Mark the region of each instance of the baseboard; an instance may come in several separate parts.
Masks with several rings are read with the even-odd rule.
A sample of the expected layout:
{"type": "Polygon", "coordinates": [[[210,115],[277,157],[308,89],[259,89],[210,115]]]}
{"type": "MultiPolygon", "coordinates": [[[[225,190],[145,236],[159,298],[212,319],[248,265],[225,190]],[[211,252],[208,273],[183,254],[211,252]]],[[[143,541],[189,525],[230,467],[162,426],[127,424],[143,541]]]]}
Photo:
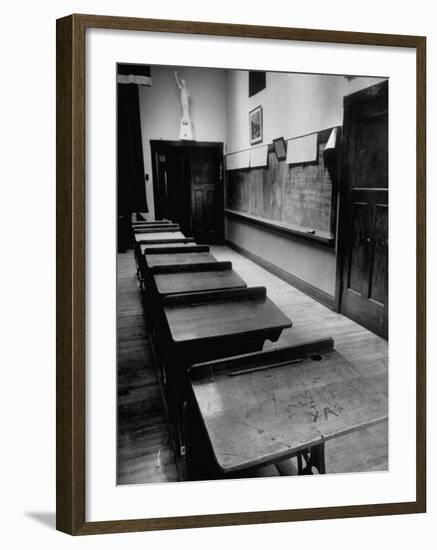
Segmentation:
{"type": "Polygon", "coordinates": [[[302,280],[259,256],[228,240],[225,241],[227,246],[239,253],[278,277],[322,304],[335,311],[335,300],[333,296],[302,280]]]}

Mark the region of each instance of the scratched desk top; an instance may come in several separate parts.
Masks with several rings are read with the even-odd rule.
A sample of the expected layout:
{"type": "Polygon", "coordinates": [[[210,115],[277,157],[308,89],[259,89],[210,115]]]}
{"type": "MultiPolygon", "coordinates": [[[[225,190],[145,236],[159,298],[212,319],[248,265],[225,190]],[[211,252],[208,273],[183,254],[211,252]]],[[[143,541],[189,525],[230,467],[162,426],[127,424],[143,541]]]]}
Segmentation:
{"type": "Polygon", "coordinates": [[[163,303],[164,310],[171,336],[174,342],[183,343],[227,337],[236,337],[277,332],[292,325],[291,321],[282,312],[266,295],[266,287],[251,287],[253,288],[232,289],[194,294],[182,294],[165,297],[163,303]]]}
{"type": "Polygon", "coordinates": [[[307,345],[284,348],[201,364],[190,369],[191,384],[219,467],[226,473],[286,459],[300,450],[346,433],[363,428],[388,418],[387,375],[376,375],[364,377],[334,349],[332,338],[307,345]]]}
{"type": "Polygon", "coordinates": [[[138,242],[150,242],[166,240],[182,240],[187,239],[181,231],[160,231],[158,232],[146,233],[148,232],[135,233],[135,240],[138,242]]]}
{"type": "MultiPolygon", "coordinates": [[[[232,268],[231,262],[217,262],[214,258],[212,263],[198,264],[195,257],[189,264],[156,265],[155,271],[161,269],[153,275],[157,292],[160,296],[174,294],[208,291],[231,288],[245,288],[247,285],[243,280],[232,268]],[[170,270],[166,272],[162,272],[162,268],[170,270]]],[[[179,253],[173,256],[181,256],[179,253]]],[[[192,256],[199,256],[197,253],[192,256]]]]}

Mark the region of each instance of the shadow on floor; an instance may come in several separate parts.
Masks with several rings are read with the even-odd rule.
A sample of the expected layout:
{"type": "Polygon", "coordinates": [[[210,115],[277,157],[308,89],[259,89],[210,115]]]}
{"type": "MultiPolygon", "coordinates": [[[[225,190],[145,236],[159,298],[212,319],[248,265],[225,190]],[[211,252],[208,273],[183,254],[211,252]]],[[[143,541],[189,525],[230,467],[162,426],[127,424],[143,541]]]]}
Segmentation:
{"type": "Polygon", "coordinates": [[[55,512],[25,512],[25,516],[34,520],[43,525],[50,528],[55,529],[56,525],[56,516],[55,512]]]}

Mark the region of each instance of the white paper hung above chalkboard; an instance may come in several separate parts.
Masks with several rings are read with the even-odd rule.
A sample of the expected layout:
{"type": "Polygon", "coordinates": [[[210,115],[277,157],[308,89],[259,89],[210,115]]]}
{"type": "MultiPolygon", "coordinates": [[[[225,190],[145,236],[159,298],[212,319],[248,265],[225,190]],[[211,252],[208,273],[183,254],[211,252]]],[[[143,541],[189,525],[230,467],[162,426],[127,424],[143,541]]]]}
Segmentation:
{"type": "Polygon", "coordinates": [[[301,164],[311,162],[315,162],[317,159],[317,145],[318,133],[313,133],[301,137],[289,139],[287,143],[287,154],[286,163],[291,164],[301,164]]]}
{"type": "Polygon", "coordinates": [[[337,140],[337,136],[338,128],[334,127],[332,130],[329,138],[324,149],[324,153],[330,150],[334,150],[336,146],[337,140]]]}
{"type": "Polygon", "coordinates": [[[252,168],[259,167],[263,167],[267,166],[268,162],[268,147],[266,144],[265,146],[253,148],[250,151],[250,167],[252,168]]]}
{"type": "Polygon", "coordinates": [[[250,164],[250,151],[248,150],[238,152],[229,154],[226,157],[226,171],[249,168],[250,164]]]}

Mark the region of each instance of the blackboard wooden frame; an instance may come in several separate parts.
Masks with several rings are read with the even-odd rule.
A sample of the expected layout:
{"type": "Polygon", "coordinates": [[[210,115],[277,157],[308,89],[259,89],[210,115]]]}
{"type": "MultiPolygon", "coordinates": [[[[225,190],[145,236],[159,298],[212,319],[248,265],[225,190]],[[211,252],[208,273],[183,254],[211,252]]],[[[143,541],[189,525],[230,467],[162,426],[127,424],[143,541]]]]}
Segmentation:
{"type": "Polygon", "coordinates": [[[263,523],[426,512],[426,258],[426,37],[257,26],[88,15],[71,15],[57,21],[57,200],[57,443],[57,529],[73,535],[263,523]],[[85,31],[89,28],[114,29],[238,37],[262,39],[292,40],[411,48],[416,51],[417,117],[417,167],[416,180],[417,202],[417,277],[416,438],[416,499],[406,502],[301,509],[174,517],[87,522],[85,511],[85,433],[86,421],[85,398],[85,76],[85,31]]]}

